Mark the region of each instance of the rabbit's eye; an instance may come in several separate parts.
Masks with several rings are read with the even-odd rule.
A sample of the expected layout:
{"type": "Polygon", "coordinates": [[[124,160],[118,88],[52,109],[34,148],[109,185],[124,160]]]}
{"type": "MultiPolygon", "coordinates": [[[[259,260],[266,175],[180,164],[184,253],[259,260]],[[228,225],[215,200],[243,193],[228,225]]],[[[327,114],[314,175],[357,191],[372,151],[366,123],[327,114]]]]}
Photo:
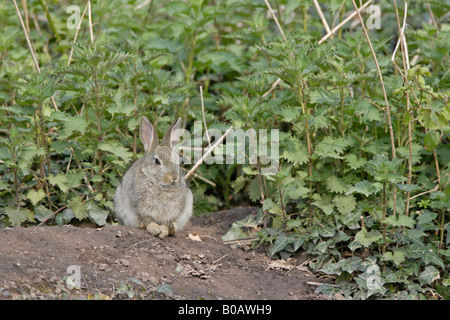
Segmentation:
{"type": "Polygon", "coordinates": [[[160,164],[161,166],[161,163],[159,159],[157,158],[155,158],[154,161],[155,165],[159,166],[160,164]]]}

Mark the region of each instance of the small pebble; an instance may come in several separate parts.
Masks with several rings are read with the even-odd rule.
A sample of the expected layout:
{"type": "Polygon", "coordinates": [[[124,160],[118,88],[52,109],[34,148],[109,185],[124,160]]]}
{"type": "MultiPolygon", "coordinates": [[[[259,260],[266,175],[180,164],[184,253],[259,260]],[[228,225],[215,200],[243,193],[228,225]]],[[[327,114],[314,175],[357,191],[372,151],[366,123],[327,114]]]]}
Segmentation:
{"type": "Polygon", "coordinates": [[[119,259],[119,263],[126,267],[129,267],[130,266],[130,262],[128,260],[124,259],[119,259]]]}

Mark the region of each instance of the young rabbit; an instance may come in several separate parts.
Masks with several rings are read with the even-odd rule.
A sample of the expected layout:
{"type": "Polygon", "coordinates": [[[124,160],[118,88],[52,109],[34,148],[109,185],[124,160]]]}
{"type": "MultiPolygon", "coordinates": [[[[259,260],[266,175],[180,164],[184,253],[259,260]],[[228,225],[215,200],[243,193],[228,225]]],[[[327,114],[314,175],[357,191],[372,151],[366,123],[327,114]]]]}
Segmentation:
{"type": "Polygon", "coordinates": [[[134,163],[125,174],[121,183],[117,188],[114,198],[114,209],[119,222],[124,225],[146,229],[151,234],[163,238],[169,234],[173,235],[183,229],[192,214],[193,206],[193,196],[185,180],[180,165],[180,157],[172,151],[180,136],[179,131],[181,124],[181,117],[169,128],[160,143],[155,128],[145,116],[140,121],[140,138],[145,148],[145,155],[134,163]]]}

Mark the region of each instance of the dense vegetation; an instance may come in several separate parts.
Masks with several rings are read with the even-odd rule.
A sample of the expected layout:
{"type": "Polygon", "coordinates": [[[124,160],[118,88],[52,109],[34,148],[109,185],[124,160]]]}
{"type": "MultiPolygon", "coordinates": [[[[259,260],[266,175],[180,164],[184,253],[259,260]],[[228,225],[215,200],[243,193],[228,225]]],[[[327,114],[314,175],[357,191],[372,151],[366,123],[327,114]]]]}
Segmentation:
{"type": "MultiPolygon", "coordinates": [[[[1,1],[0,9],[0,226],[36,225],[41,222],[60,225],[89,219],[99,225],[112,222],[113,194],[125,170],[142,152],[138,130],[139,118],[145,115],[155,122],[160,135],[180,115],[186,129],[192,131],[194,121],[204,121],[209,129],[229,129],[279,129],[279,169],[276,175],[262,175],[263,163],[201,165],[190,180],[195,200],[195,213],[200,214],[248,202],[261,208],[259,216],[236,222],[223,239],[255,237],[255,245],[270,245],[270,255],[287,259],[299,249],[308,250],[312,270],[335,279],[334,284],[319,287],[317,292],[357,299],[389,297],[398,299],[449,298],[450,285],[449,212],[450,201],[449,92],[450,6],[440,1],[416,1],[407,8],[407,26],[404,30],[407,47],[400,45],[392,56],[402,30],[405,7],[402,1],[375,1],[381,12],[380,29],[367,29],[367,38],[357,16],[325,41],[320,41],[326,32],[313,1],[269,0],[280,27],[276,24],[264,1],[201,1],[93,1],[90,13],[85,1],[33,1],[17,1],[24,22],[25,34],[12,1],[1,1]],[[76,11],[67,10],[73,4],[78,5],[82,29],[77,33],[76,11]],[[26,41],[26,34],[30,38],[39,71],[26,41]],[[203,120],[200,86],[203,92],[205,111],[203,120]]],[[[353,0],[321,1],[321,8],[331,30],[355,10],[353,0]]],[[[361,13],[365,26],[371,14],[361,13]]]]}

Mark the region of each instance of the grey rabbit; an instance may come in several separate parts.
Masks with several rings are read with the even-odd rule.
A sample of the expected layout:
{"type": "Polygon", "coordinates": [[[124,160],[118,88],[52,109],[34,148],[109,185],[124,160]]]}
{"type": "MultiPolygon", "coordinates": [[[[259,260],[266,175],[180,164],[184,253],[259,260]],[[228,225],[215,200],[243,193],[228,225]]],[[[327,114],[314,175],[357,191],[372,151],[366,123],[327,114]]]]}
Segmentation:
{"type": "Polygon", "coordinates": [[[169,128],[160,143],[155,128],[145,116],[140,120],[140,138],[145,148],[145,156],[134,162],[125,174],[121,183],[117,188],[114,198],[114,208],[116,216],[121,224],[128,226],[146,229],[151,234],[163,238],[170,234],[173,235],[184,228],[192,214],[193,208],[193,195],[186,182],[180,166],[180,157],[173,150],[180,137],[179,131],[181,124],[181,117],[169,128]]]}

